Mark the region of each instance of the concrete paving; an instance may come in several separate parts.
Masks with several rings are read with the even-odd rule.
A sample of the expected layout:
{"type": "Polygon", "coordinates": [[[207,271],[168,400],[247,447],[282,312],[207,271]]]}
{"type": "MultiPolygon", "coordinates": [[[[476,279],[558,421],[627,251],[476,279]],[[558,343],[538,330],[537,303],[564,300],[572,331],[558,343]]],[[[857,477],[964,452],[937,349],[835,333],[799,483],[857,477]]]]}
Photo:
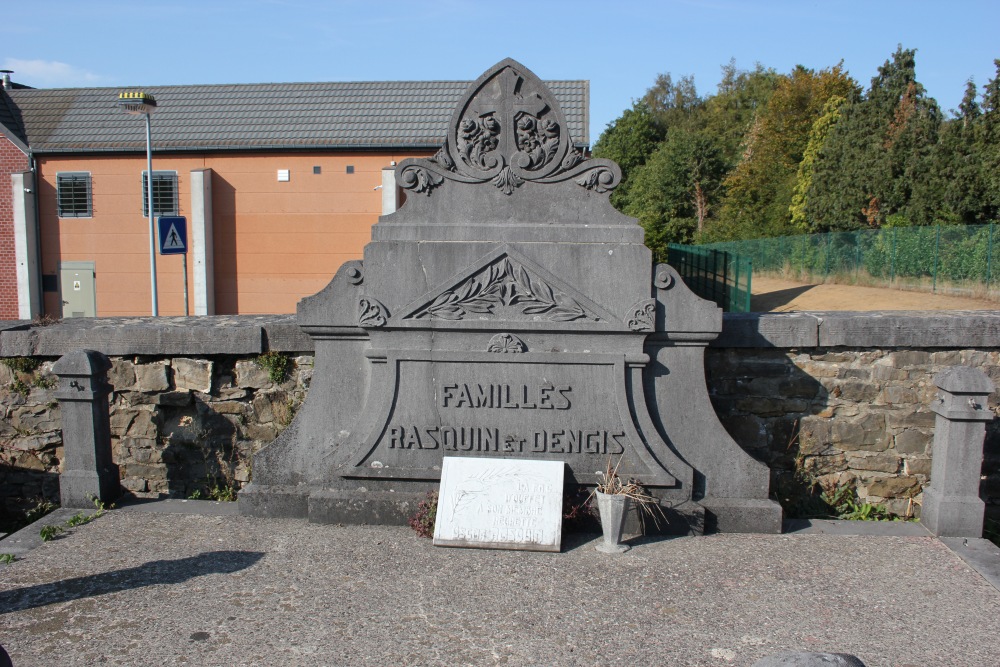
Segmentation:
{"type": "MultiPolygon", "coordinates": [[[[72,665],[676,665],[680,666],[749,665],[764,656],[790,650],[856,653],[869,667],[941,666],[996,667],[1000,662],[1000,592],[942,541],[920,533],[897,535],[844,535],[805,531],[781,535],[723,535],[635,541],[627,554],[612,556],[595,552],[596,536],[568,536],[559,554],[438,548],[406,528],[316,525],[296,520],[257,519],[228,514],[188,514],[201,506],[176,502],[168,510],[119,509],[24,553],[20,560],[0,568],[0,641],[17,667],[72,665]]],[[[977,558],[995,564],[996,549],[974,542],[977,558]]]]}

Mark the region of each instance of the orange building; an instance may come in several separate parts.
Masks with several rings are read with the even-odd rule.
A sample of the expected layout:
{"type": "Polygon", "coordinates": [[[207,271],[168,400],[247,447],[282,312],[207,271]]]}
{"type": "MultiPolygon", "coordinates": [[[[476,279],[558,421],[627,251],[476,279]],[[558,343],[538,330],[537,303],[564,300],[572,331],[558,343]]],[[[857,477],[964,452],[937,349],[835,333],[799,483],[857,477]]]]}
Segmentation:
{"type": "MultiPolygon", "coordinates": [[[[154,215],[186,217],[189,313],[194,314],[293,313],[298,300],[323,288],[343,261],[360,257],[380,213],[394,209],[397,196],[390,167],[405,157],[432,155],[442,143],[449,115],[468,82],[365,82],[175,86],[142,89],[158,101],[152,119],[154,215]]],[[[118,107],[118,89],[14,89],[1,93],[13,111],[6,123],[21,125],[31,167],[13,187],[14,226],[38,244],[33,268],[19,284],[20,318],[46,313],[58,316],[122,316],[151,314],[150,236],[145,201],[145,119],[124,114],[118,107]]],[[[566,112],[569,129],[581,149],[588,145],[588,81],[549,82],[566,112]]],[[[181,256],[156,256],[159,315],[184,315],[184,281],[181,256]]],[[[4,264],[2,223],[0,219],[0,264],[4,264]]],[[[0,292],[5,290],[0,266],[0,292]]]]}

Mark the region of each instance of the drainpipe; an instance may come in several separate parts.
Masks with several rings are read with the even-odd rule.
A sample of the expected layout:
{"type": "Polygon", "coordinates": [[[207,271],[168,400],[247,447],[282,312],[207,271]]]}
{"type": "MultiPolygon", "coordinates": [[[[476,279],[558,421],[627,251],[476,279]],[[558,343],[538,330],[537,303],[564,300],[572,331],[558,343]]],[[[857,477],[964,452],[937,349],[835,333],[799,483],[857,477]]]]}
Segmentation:
{"type": "Polygon", "coordinates": [[[37,296],[38,302],[38,317],[45,315],[45,309],[43,281],[42,254],[42,237],[40,231],[40,216],[39,211],[40,201],[39,197],[40,181],[37,170],[37,165],[33,153],[29,145],[28,160],[29,158],[29,168],[33,175],[34,186],[32,195],[34,200],[34,225],[36,237],[36,269],[38,276],[38,292],[37,296]]]}

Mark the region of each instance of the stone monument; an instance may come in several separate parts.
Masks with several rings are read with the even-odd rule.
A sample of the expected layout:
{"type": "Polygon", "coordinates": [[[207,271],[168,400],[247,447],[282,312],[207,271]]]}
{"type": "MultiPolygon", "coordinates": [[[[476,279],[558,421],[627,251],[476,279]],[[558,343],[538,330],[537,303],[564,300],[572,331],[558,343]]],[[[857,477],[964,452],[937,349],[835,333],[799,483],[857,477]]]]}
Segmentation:
{"type": "Polygon", "coordinates": [[[427,491],[437,487],[444,455],[564,461],[567,487],[594,485],[609,459],[620,460],[619,475],[640,479],[661,502],[673,526],[698,533],[705,526],[725,531],[780,532],[781,510],[768,496],[769,468],[747,455],[722,428],[710,404],[704,380],[703,349],[721,332],[721,310],[690,292],[669,265],[653,266],[639,224],[610,206],[609,194],[622,178],[616,163],[581,156],[567,134],[564,114],[548,88],[528,69],[509,58],[493,66],[468,88],[451,117],[444,144],[433,158],[402,160],[394,174],[407,199],[397,212],[379,218],[362,260],[344,263],[323,291],[298,303],[298,324],[315,341],[315,371],[309,396],[290,427],[253,458],[253,481],[240,495],[240,511],[251,515],[301,517],[320,522],[403,524],[427,491]]]}

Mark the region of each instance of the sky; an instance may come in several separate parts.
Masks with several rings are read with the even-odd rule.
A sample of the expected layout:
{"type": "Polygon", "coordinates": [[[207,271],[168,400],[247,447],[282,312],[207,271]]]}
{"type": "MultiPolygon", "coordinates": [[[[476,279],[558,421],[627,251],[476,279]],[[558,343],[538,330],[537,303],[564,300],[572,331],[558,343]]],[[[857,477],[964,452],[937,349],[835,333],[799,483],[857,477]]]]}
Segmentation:
{"type": "Polygon", "coordinates": [[[474,0],[198,0],[36,0],[6,4],[0,15],[0,67],[14,71],[13,81],[36,87],[136,87],[162,85],[324,81],[473,80],[502,58],[513,57],[543,79],[589,79],[591,87],[590,142],[651,86],[657,74],[693,75],[700,95],[715,93],[723,65],[733,59],[741,70],[761,64],[787,74],[797,63],[816,70],[843,63],[846,70],[865,87],[898,46],[916,49],[917,78],[946,112],[957,108],[970,77],[980,89],[996,73],[994,59],[1000,58],[1000,2],[972,0],[705,0],[534,1],[514,3],[474,0]]]}

